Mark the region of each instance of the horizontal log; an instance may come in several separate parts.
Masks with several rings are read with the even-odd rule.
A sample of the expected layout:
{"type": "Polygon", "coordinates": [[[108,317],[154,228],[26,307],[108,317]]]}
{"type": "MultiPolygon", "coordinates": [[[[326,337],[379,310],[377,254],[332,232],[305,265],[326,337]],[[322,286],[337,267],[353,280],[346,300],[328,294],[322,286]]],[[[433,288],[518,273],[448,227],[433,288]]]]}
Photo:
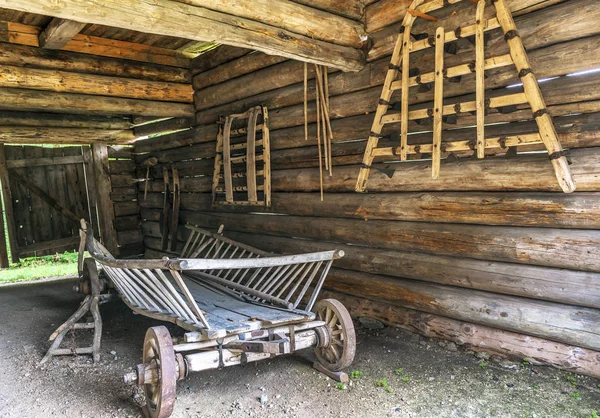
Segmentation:
{"type": "Polygon", "coordinates": [[[132,159],[133,146],[121,145],[115,145],[111,146],[107,146],[109,158],[117,158],[132,159]]]}
{"type": "MultiPolygon", "coordinates": [[[[133,175],[129,174],[112,174],[112,169],[110,177],[111,181],[111,185],[116,188],[125,187],[130,187],[136,184],[139,181],[133,175]]],[[[112,162],[111,165],[112,167],[112,162]]]]}
{"type": "Polygon", "coordinates": [[[139,235],[140,220],[139,215],[129,215],[127,216],[116,217],[113,223],[114,227],[117,231],[132,231],[137,230],[136,238],[135,242],[140,242],[139,235]]]}
{"type": "Polygon", "coordinates": [[[139,125],[134,127],[134,133],[137,137],[141,137],[153,134],[166,133],[176,131],[183,129],[191,128],[193,124],[193,118],[187,118],[172,118],[164,120],[159,121],[154,123],[150,123],[139,125]]]}
{"type": "Polygon", "coordinates": [[[333,217],[275,216],[236,214],[207,214],[195,215],[189,212],[182,212],[179,218],[188,223],[204,222],[201,218],[211,219],[213,225],[220,224],[230,225],[230,229],[240,232],[277,235],[360,245],[383,249],[423,252],[430,254],[465,257],[487,260],[535,265],[586,271],[600,272],[600,230],[581,230],[450,224],[396,221],[342,219],[333,217]]]}
{"type": "MultiPolygon", "coordinates": [[[[190,58],[179,51],[136,43],[86,35],[77,34],[61,50],[113,58],[178,67],[189,69],[190,58]]],[[[39,47],[38,37],[43,28],[12,22],[0,21],[0,42],[7,42],[35,47],[39,47]]]]}
{"type": "MultiPolygon", "coordinates": [[[[145,153],[167,149],[183,147],[191,143],[194,136],[194,132],[196,128],[192,129],[183,129],[157,136],[153,135],[149,138],[143,140],[137,141],[134,147],[136,153],[145,153]]],[[[213,131],[215,136],[213,137],[216,141],[217,128],[216,123],[215,125],[206,127],[207,130],[213,131]]],[[[143,125],[140,128],[147,126],[143,125]]],[[[144,160],[147,157],[143,157],[144,160]]]]}
{"type": "MultiPolygon", "coordinates": [[[[411,162],[376,166],[371,172],[367,189],[371,192],[415,191],[550,191],[555,192],[561,190],[556,181],[551,165],[545,155],[527,155],[512,159],[498,158],[490,158],[480,161],[460,159],[456,161],[442,161],[441,177],[437,180],[431,179],[431,162],[411,162]],[[392,178],[377,169],[393,170],[392,178]],[[465,181],[465,179],[477,179],[477,181],[465,181]]],[[[568,151],[572,164],[571,169],[577,183],[577,190],[584,192],[600,191],[600,151],[592,148],[568,151]]],[[[318,169],[293,169],[274,171],[272,175],[273,192],[315,192],[319,190],[319,178],[318,169]]],[[[343,166],[335,169],[334,177],[324,176],[324,188],[326,192],[353,192],[359,166],[343,166]]]]}
{"type": "Polygon", "coordinates": [[[596,309],[577,307],[485,292],[399,279],[395,279],[384,276],[353,272],[334,268],[328,277],[326,287],[335,291],[375,300],[411,309],[483,325],[570,344],[576,343],[582,347],[596,350],[600,349],[600,311],[596,309]]]}
{"type": "Polygon", "coordinates": [[[186,84],[139,80],[121,77],[114,77],[76,73],[71,72],[0,65],[0,87],[18,88],[105,96],[111,96],[150,100],[155,100],[172,102],[191,103],[193,91],[190,85],[186,84]]]}
{"type": "MultiPolygon", "coordinates": [[[[109,160],[109,166],[111,174],[121,174],[126,173],[131,175],[131,174],[135,173],[135,168],[136,170],[135,164],[133,160],[128,160],[122,159],[124,160],[109,160]]],[[[114,185],[112,187],[120,187],[114,185]]]]}
{"type": "Polygon", "coordinates": [[[18,144],[89,144],[99,142],[122,143],[133,143],[135,137],[132,130],[108,130],[94,129],[72,128],[20,127],[4,126],[0,131],[0,142],[18,144]]]}
{"type": "Polygon", "coordinates": [[[193,90],[197,91],[213,85],[218,84],[237,77],[254,72],[263,68],[283,62],[287,60],[286,58],[277,56],[272,56],[262,53],[255,52],[245,55],[237,59],[223,64],[194,76],[192,80],[193,90]]]}
{"type": "Polygon", "coordinates": [[[497,329],[468,322],[451,319],[443,316],[430,314],[381,302],[347,295],[337,292],[326,290],[321,293],[321,298],[333,298],[338,300],[346,306],[353,317],[370,317],[381,321],[388,325],[403,328],[427,337],[452,341],[459,345],[463,345],[475,351],[485,351],[489,353],[509,357],[515,360],[529,359],[573,373],[578,373],[600,378],[600,368],[597,359],[599,352],[580,348],[575,340],[571,345],[556,342],[519,333],[497,329]]]}
{"type": "Polygon", "coordinates": [[[132,201],[137,199],[137,189],[132,187],[125,187],[123,188],[113,188],[110,195],[111,200],[114,202],[132,201]]]}
{"type": "Polygon", "coordinates": [[[315,8],[284,0],[273,0],[263,3],[250,0],[232,2],[225,0],[185,0],[185,3],[201,7],[235,16],[257,21],[298,34],[336,44],[358,48],[361,44],[360,37],[365,34],[362,24],[315,8]]]}
{"type": "Polygon", "coordinates": [[[139,213],[139,209],[137,205],[137,202],[133,201],[126,201],[122,202],[114,202],[114,209],[115,217],[119,217],[131,215],[135,215],[139,213]]]}
{"type": "Polygon", "coordinates": [[[72,237],[62,238],[50,241],[46,241],[27,245],[19,247],[19,254],[21,257],[42,252],[49,250],[63,249],[65,247],[69,247],[74,248],[78,245],[80,240],[79,236],[72,237]]]}
{"type": "Polygon", "coordinates": [[[120,114],[129,115],[177,117],[193,115],[193,107],[187,104],[120,98],[69,93],[48,92],[32,90],[9,88],[0,88],[0,110],[15,110],[36,112],[40,111],[44,112],[51,111],[59,113],[77,114],[110,115],[120,114]]]}
{"type": "Polygon", "coordinates": [[[198,74],[240,57],[250,52],[250,49],[243,48],[226,45],[221,45],[200,55],[192,60],[190,64],[190,67],[192,75],[198,74]]]}
{"type": "Polygon", "coordinates": [[[6,165],[9,168],[18,168],[35,167],[53,165],[78,164],[84,163],[84,155],[73,155],[71,156],[43,157],[39,158],[33,158],[13,160],[7,160],[6,165]]]}
{"type": "Polygon", "coordinates": [[[95,129],[118,130],[130,129],[132,126],[131,117],[108,116],[76,115],[35,112],[37,113],[10,111],[0,111],[0,126],[44,127],[75,128],[90,128],[95,129]]]}
{"type": "Polygon", "coordinates": [[[58,5],[50,4],[42,0],[14,1],[2,0],[0,4],[13,9],[79,21],[87,23],[99,24],[161,35],[172,36],[201,41],[213,40],[216,34],[221,43],[255,49],[274,55],[279,55],[335,67],[349,71],[359,70],[364,64],[364,57],[361,51],[355,48],[337,45],[293,33],[284,29],[273,27],[260,22],[213,11],[203,8],[166,0],[159,0],[152,3],[137,1],[133,3],[123,4],[116,1],[94,5],[95,14],[87,13],[90,5],[73,0],[65,1],[58,5]]]}
{"type": "Polygon", "coordinates": [[[141,243],[143,239],[141,232],[137,229],[132,230],[117,230],[117,241],[119,246],[123,246],[132,244],[141,243]]]}

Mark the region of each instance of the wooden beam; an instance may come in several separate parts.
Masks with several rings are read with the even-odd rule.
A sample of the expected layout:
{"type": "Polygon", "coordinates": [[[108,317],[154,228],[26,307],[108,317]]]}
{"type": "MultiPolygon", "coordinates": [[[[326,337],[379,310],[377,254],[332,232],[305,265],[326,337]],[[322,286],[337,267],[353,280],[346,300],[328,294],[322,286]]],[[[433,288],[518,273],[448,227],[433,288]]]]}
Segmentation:
{"type": "Polygon", "coordinates": [[[106,144],[95,144],[91,146],[93,165],[93,170],[96,193],[98,197],[97,205],[101,240],[104,245],[112,255],[118,256],[118,248],[116,232],[114,228],[115,210],[113,203],[109,197],[112,189],[108,156],[108,150],[106,144]]]}
{"type": "Polygon", "coordinates": [[[3,126],[0,130],[0,142],[15,144],[88,144],[98,142],[105,142],[119,144],[126,144],[133,143],[135,137],[132,130],[112,130],[69,128],[3,126]]]}
{"type": "MultiPolygon", "coordinates": [[[[4,219],[4,214],[3,203],[0,195],[0,215],[3,219],[0,219],[0,269],[9,267],[8,249],[7,240],[6,241],[7,236],[4,224],[5,224],[4,219]]],[[[10,205],[13,202],[9,202],[10,205]]]]}
{"type": "Polygon", "coordinates": [[[119,114],[126,115],[177,117],[193,116],[193,106],[188,104],[134,99],[120,98],[69,93],[51,92],[12,88],[0,88],[0,109],[4,110],[39,111],[49,111],[61,113],[78,114],[111,115],[119,114]]]}
{"type": "Polygon", "coordinates": [[[2,189],[2,195],[4,202],[6,221],[8,229],[9,244],[11,251],[11,259],[13,263],[19,263],[19,249],[17,237],[17,230],[15,221],[13,203],[9,175],[6,158],[4,143],[0,143],[0,181],[2,189]]]}
{"type": "Polygon", "coordinates": [[[79,224],[80,220],[82,217],[75,214],[70,210],[61,205],[58,201],[43,190],[27,177],[18,173],[17,171],[11,169],[11,177],[15,179],[23,185],[28,189],[39,197],[48,204],[59,213],[65,216],[77,224],[79,224]]]}
{"type": "Polygon", "coordinates": [[[0,87],[9,87],[61,92],[75,93],[105,96],[112,96],[139,99],[186,103],[192,103],[193,97],[193,90],[189,84],[171,83],[155,81],[147,81],[128,78],[86,74],[72,72],[30,68],[4,65],[0,65],[0,87]]]}
{"type": "MultiPolygon", "coordinates": [[[[122,41],[99,37],[78,34],[64,46],[62,50],[116,58],[184,68],[189,68],[190,58],[179,51],[130,42],[122,41]]],[[[0,21],[0,41],[30,46],[39,47],[39,35],[43,29],[38,27],[12,22],[0,21]]]]}
{"type": "Polygon", "coordinates": [[[188,4],[264,23],[274,27],[279,27],[293,33],[336,44],[358,48],[361,44],[361,36],[366,35],[361,23],[311,7],[285,0],[271,0],[267,2],[259,2],[251,0],[234,1],[226,0],[183,0],[188,4]]]}
{"type": "Polygon", "coordinates": [[[65,19],[55,18],[50,21],[38,38],[40,47],[48,49],[60,49],[65,46],[68,42],[84,28],[87,24],[65,19]]]}
{"type": "Polygon", "coordinates": [[[7,160],[7,165],[9,169],[18,168],[33,167],[53,165],[61,165],[70,164],[85,163],[83,155],[72,155],[74,156],[52,157],[44,157],[31,159],[11,160],[7,160]]]}
{"type": "MultiPolygon", "coordinates": [[[[130,0],[126,1],[112,0],[102,2],[69,0],[54,3],[43,0],[0,0],[0,6],[11,9],[91,23],[99,24],[161,35],[172,36],[201,41],[211,41],[218,37],[220,43],[254,49],[273,55],[281,55],[290,58],[338,68],[347,71],[358,71],[365,65],[364,53],[358,49],[318,40],[259,22],[206,9],[170,0],[157,0],[150,2],[139,0],[130,0]],[[90,14],[90,8],[95,12],[90,14]]],[[[282,20],[288,18],[281,15],[282,20]]]]}
{"type": "Polygon", "coordinates": [[[73,236],[75,237],[70,237],[36,243],[25,246],[20,248],[20,255],[24,256],[28,254],[34,253],[56,248],[60,248],[70,246],[74,246],[74,249],[80,241],[80,236],[73,236]]]}

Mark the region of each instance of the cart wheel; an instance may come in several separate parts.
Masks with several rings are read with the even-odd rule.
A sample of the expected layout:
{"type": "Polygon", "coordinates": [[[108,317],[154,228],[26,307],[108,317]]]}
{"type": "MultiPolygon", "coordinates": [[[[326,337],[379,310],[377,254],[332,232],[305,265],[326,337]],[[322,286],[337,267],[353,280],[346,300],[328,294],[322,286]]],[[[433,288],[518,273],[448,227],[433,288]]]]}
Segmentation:
{"type": "Polygon", "coordinates": [[[155,368],[154,379],[144,383],[144,390],[146,397],[146,404],[145,411],[147,416],[151,418],[166,418],[171,415],[174,407],[177,377],[176,360],[171,337],[166,327],[162,326],[158,326],[149,328],[146,333],[143,349],[143,362],[147,368],[155,368]]]}
{"type": "Polygon", "coordinates": [[[334,299],[324,299],[317,302],[315,306],[315,311],[318,320],[326,321],[326,328],[329,332],[329,340],[326,345],[315,349],[316,356],[322,366],[331,371],[337,372],[351,365],[354,359],[356,347],[356,336],[352,320],[347,310],[342,303],[334,299]]]}

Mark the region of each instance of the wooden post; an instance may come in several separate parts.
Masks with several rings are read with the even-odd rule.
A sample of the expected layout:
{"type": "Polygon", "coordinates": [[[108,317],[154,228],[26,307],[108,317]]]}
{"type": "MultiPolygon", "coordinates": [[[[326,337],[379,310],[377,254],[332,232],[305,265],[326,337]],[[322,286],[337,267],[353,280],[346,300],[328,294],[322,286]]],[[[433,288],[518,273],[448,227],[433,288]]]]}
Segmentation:
{"type": "Polygon", "coordinates": [[[2,214],[3,214],[3,203],[0,197],[0,269],[9,267],[8,249],[6,241],[6,234],[4,226],[4,222],[2,214]]]}
{"type": "Polygon", "coordinates": [[[0,143],[0,181],[2,185],[2,194],[4,201],[6,219],[7,223],[10,249],[11,249],[11,259],[13,263],[19,263],[19,248],[17,238],[17,230],[15,222],[11,190],[10,187],[10,181],[6,161],[4,143],[0,143]]]}
{"type": "Polygon", "coordinates": [[[98,212],[100,234],[102,242],[111,254],[118,255],[118,247],[115,228],[113,224],[115,216],[113,203],[110,195],[112,190],[108,157],[108,150],[106,144],[96,143],[91,146],[93,162],[93,168],[95,187],[98,198],[97,206],[98,212]]]}
{"type": "Polygon", "coordinates": [[[410,58],[411,36],[411,31],[406,29],[403,35],[402,64],[401,83],[402,87],[401,96],[401,138],[400,149],[401,161],[405,161],[407,158],[408,134],[409,114],[409,88],[410,66],[410,58]]]}
{"type": "Polygon", "coordinates": [[[444,55],[445,31],[443,27],[439,27],[436,31],[435,50],[435,87],[433,117],[434,115],[433,128],[432,173],[432,178],[436,179],[439,178],[442,140],[443,116],[444,69],[444,55]]]}

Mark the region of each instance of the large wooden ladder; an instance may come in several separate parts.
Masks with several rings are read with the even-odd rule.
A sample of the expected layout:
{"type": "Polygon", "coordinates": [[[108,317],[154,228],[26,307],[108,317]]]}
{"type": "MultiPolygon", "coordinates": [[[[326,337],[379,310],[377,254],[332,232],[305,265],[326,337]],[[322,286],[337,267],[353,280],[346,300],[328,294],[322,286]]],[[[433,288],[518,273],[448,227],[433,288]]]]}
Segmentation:
{"type": "Polygon", "coordinates": [[[392,56],[376,111],[355,190],[359,192],[365,192],[371,166],[375,158],[399,156],[401,161],[407,160],[409,154],[432,154],[432,177],[438,179],[442,152],[451,152],[475,150],[478,158],[484,158],[486,148],[503,148],[542,143],[547,150],[560,186],[565,193],[574,192],[575,186],[564,151],[560,143],[551,117],[548,112],[537,80],[531,68],[528,57],[509,8],[504,0],[490,0],[495,8],[495,18],[485,19],[486,0],[477,1],[476,24],[447,32],[439,26],[434,36],[427,39],[414,40],[411,31],[417,18],[436,20],[427,14],[463,0],[414,0],[405,17],[392,56]],[[489,138],[485,138],[485,114],[491,109],[525,104],[530,106],[538,129],[538,133],[489,138]],[[523,93],[495,95],[486,99],[485,88],[485,71],[514,64],[523,85],[523,93]],[[467,139],[461,141],[442,143],[443,117],[465,112],[477,112],[477,140],[467,139]],[[455,78],[472,73],[476,76],[476,100],[460,103],[444,104],[444,79],[455,78]],[[445,44],[470,36],[475,36],[476,62],[446,68],[444,64],[445,44]],[[408,145],[408,122],[427,118],[433,118],[433,139],[432,144],[408,145]],[[409,87],[434,83],[434,102],[432,108],[409,110],[409,87]],[[410,77],[410,54],[435,47],[435,71],[410,77]],[[485,58],[485,32],[501,28],[510,51],[507,55],[485,58]],[[400,123],[400,147],[377,148],[384,126],[391,123],[400,123]],[[396,91],[401,91],[400,112],[390,112],[392,95],[396,91]]]}

